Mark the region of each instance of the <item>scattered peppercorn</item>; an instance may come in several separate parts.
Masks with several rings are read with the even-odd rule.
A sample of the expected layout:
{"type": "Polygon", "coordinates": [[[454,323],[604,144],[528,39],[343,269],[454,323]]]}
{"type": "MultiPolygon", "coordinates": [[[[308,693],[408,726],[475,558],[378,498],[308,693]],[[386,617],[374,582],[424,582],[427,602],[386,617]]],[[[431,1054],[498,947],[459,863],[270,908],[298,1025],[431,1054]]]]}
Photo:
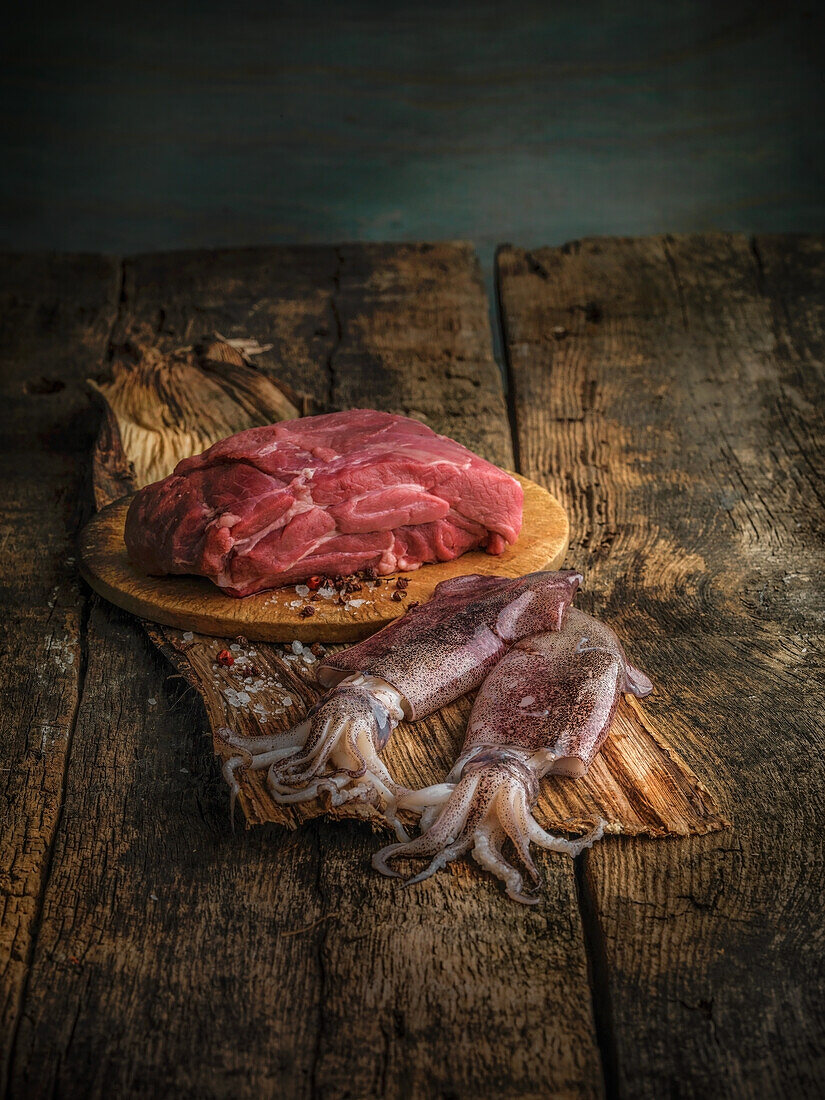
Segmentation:
{"type": "Polygon", "coordinates": [[[249,646],[249,640],[244,636],[239,634],[235,639],[236,643],[242,646],[249,646]]]}
{"type": "Polygon", "coordinates": [[[322,645],[318,642],[314,642],[310,648],[312,653],[316,658],[325,655],[326,651],[322,645]]]}
{"type": "Polygon", "coordinates": [[[401,577],[397,577],[395,585],[397,589],[406,589],[410,582],[409,578],[401,577]]]}
{"type": "Polygon", "coordinates": [[[407,593],[402,589],[395,589],[391,595],[391,599],[396,602],[400,602],[407,597],[407,593]]]}
{"type": "Polygon", "coordinates": [[[255,676],[259,676],[262,674],[259,666],[253,662],[245,665],[245,671],[249,673],[249,675],[255,676]]]}
{"type": "Polygon", "coordinates": [[[299,618],[305,619],[310,617],[315,614],[315,607],[309,604],[302,608],[302,609],[299,613],[299,618]]]}
{"type": "Polygon", "coordinates": [[[309,578],[306,582],[307,586],[311,592],[316,592],[323,584],[324,579],[322,576],[314,575],[309,578]]]}
{"type": "Polygon", "coordinates": [[[228,668],[233,666],[235,662],[234,656],[226,648],[218,653],[217,658],[217,663],[222,666],[228,668]]]}

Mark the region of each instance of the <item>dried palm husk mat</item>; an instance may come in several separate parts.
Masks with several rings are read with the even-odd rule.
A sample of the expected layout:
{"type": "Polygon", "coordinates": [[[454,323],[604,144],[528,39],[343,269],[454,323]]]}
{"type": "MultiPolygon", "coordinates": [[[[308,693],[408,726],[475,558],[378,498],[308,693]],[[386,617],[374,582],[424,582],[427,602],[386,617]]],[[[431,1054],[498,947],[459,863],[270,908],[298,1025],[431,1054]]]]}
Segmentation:
{"type": "MultiPolygon", "coordinates": [[[[255,368],[252,356],[261,349],[254,343],[217,337],[167,355],[153,348],[122,348],[105,380],[90,381],[105,410],[93,457],[93,486],[98,509],[169,473],[179,460],[204,449],[217,440],[245,428],[303,415],[310,411],[305,400],[255,368]]],[[[669,746],[636,699],[623,699],[606,745],[583,780],[553,778],[543,781],[536,817],[548,828],[576,834],[604,817],[610,832],[654,836],[703,834],[729,826],[707,788],[669,746]]],[[[226,726],[245,736],[266,736],[297,723],[319,695],[313,675],[319,656],[332,647],[288,646],[249,642],[243,638],[217,638],[145,622],[148,636],[203,699],[217,756],[224,758],[228,751],[216,731],[226,726]],[[234,663],[228,668],[216,661],[221,650],[230,650],[234,663]]],[[[415,725],[401,724],[386,751],[385,760],[398,782],[415,789],[442,781],[459,752],[473,697],[465,697],[415,725]]],[[[382,825],[374,807],[353,802],[333,808],[318,800],[292,807],[276,805],[269,796],[264,773],[240,772],[240,805],[249,824],[275,822],[291,828],[316,816],[361,818],[382,825]]]]}

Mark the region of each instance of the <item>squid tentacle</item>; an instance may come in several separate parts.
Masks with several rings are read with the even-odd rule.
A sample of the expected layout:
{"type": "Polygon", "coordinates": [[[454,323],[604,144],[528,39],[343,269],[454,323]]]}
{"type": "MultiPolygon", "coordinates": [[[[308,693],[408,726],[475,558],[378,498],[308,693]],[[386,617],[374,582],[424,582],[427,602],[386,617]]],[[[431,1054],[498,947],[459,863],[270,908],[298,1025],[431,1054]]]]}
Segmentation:
{"type": "Polygon", "coordinates": [[[380,764],[379,755],[395,726],[403,714],[395,692],[388,685],[367,676],[353,676],[342,682],[315,706],[308,716],[310,727],[305,744],[282,760],[273,762],[272,771],[278,786],[294,790],[306,788],[316,779],[326,774],[347,774],[351,780],[368,779],[374,773],[386,772],[380,764]]]}
{"type": "Polygon", "coordinates": [[[267,777],[270,792],[275,800],[281,804],[297,804],[315,799],[320,793],[326,793],[332,796],[346,781],[346,776],[334,776],[324,775],[305,787],[295,790],[283,787],[273,777],[271,769],[267,777]]]}
{"type": "Polygon", "coordinates": [[[524,892],[522,875],[517,869],[507,862],[501,846],[505,838],[504,830],[482,828],[476,833],[472,856],[481,867],[493,874],[504,882],[507,895],[512,899],[525,904],[536,904],[540,900],[537,893],[528,894],[524,892]]]}
{"type": "Polygon", "coordinates": [[[607,822],[600,817],[594,827],[587,833],[571,840],[551,834],[542,829],[535,820],[525,802],[522,812],[525,827],[529,841],[546,850],[553,851],[575,858],[603,837],[607,822]]]}
{"type": "Polygon", "coordinates": [[[406,880],[406,885],[412,885],[420,882],[430,877],[453,860],[465,854],[473,842],[471,837],[462,837],[438,851],[428,866],[422,871],[406,880]]]}
{"type": "Polygon", "coordinates": [[[305,720],[289,730],[269,737],[243,737],[227,727],[221,727],[216,730],[217,737],[228,749],[235,750],[235,754],[225,760],[222,767],[222,774],[230,789],[230,817],[234,829],[234,811],[240,789],[236,774],[242,768],[261,770],[268,767],[274,762],[289,756],[304,742],[309,725],[305,720]]]}
{"type": "Polygon", "coordinates": [[[370,775],[368,783],[353,784],[348,772],[327,773],[306,786],[298,788],[285,787],[279,783],[270,770],[267,778],[269,789],[274,801],[286,805],[295,805],[315,800],[322,794],[328,795],[331,806],[340,806],[353,800],[373,805],[382,804],[382,814],[401,842],[406,842],[410,838],[397,814],[398,802],[394,788],[395,784],[386,769],[382,766],[379,772],[370,775]]]}
{"type": "MultiPolygon", "coordinates": [[[[355,767],[345,766],[343,761],[331,769],[329,774],[348,775],[355,780],[366,774],[367,766],[365,758],[358,745],[362,730],[351,720],[343,719],[337,727],[333,718],[323,723],[317,735],[314,749],[300,755],[287,757],[282,763],[274,765],[281,782],[291,788],[303,787],[323,772],[330,758],[336,750],[353,758],[356,763],[355,767]]],[[[347,759],[346,764],[353,763],[347,759]]]]}
{"type": "Polygon", "coordinates": [[[268,769],[267,783],[274,802],[287,805],[310,801],[325,793],[336,806],[353,799],[379,806],[385,819],[400,838],[407,840],[407,835],[397,815],[398,800],[407,790],[395,783],[379,756],[394,727],[403,715],[398,694],[391,686],[376,678],[364,675],[353,675],[343,681],[310,709],[305,718],[292,729],[282,734],[264,738],[245,738],[226,730],[222,731],[223,742],[236,752],[224,763],[223,774],[230,788],[230,809],[233,814],[240,787],[236,774],[242,767],[255,771],[268,769]]]}
{"type": "Polygon", "coordinates": [[[390,866],[390,860],[397,858],[433,858],[443,849],[453,844],[460,829],[461,822],[465,819],[471,807],[478,783],[478,776],[468,776],[456,788],[433,826],[426,832],[409,842],[388,845],[374,854],[372,861],[374,868],[391,877],[403,877],[390,866]]]}
{"type": "Polygon", "coordinates": [[[502,806],[502,826],[505,833],[511,842],[533,887],[537,887],[540,882],[540,875],[530,853],[530,845],[529,834],[518,811],[523,803],[526,807],[526,801],[523,788],[510,786],[499,798],[499,802],[502,806]]]}
{"type": "Polygon", "coordinates": [[[574,856],[602,836],[603,821],[587,836],[570,841],[545,832],[533,818],[530,808],[537,800],[538,776],[531,766],[531,754],[510,749],[490,749],[476,755],[444,803],[439,805],[439,814],[427,830],[411,842],[389,845],[375,854],[372,864],[379,872],[395,877],[403,877],[392,864],[401,859],[430,859],[424,870],[406,879],[408,884],[422,881],[470,849],[477,862],[504,882],[508,897],[525,904],[538,902],[539,873],[530,854],[530,844],[574,856]],[[504,854],[503,845],[508,840],[513,845],[518,866],[504,854]],[[525,877],[530,889],[525,890],[525,877]]]}

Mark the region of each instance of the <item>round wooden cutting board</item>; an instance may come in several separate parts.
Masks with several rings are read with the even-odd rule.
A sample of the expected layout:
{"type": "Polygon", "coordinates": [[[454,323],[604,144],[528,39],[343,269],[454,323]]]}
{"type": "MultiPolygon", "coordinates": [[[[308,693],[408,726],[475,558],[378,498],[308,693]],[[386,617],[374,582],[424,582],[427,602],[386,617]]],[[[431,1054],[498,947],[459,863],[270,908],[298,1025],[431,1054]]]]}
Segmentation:
{"type": "Polygon", "coordinates": [[[428,600],[439,581],[470,573],[515,576],[546,568],[555,568],[562,562],[569,541],[569,523],[562,505],[544,488],[516,474],[524,489],[523,527],[516,544],[497,557],[481,551],[470,552],[453,561],[422,566],[419,570],[402,575],[410,579],[405,600],[393,601],[394,578],[385,578],[373,589],[364,583],[360,592],[350,594],[348,607],[323,596],[310,605],[316,610],[312,617],[300,618],[300,611],[309,601],[296,592],[294,585],[238,599],[226,595],[205,578],[189,576],[152,577],[138,572],[128,560],[124,540],[124,523],[131,496],[100,510],[81,532],[79,543],[81,573],[93,589],[115,605],[151,621],[199,633],[225,637],[243,635],[251,640],[279,642],[300,641],[353,642],[364,638],[404,613],[405,605],[428,600]]]}

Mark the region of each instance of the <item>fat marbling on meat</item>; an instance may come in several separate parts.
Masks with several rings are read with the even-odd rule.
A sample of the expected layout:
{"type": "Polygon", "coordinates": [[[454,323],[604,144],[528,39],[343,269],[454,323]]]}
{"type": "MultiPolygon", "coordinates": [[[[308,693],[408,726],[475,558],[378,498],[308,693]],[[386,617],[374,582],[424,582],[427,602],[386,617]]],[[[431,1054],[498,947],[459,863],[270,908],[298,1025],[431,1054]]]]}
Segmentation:
{"type": "Polygon", "coordinates": [[[193,574],[206,576],[231,596],[245,596],[264,589],[295,583],[313,575],[348,575],[371,567],[380,575],[415,569],[425,562],[449,561],[479,546],[496,555],[516,540],[521,526],[523,493],[519,481],[452,440],[411,418],[365,409],[326,414],[250,429],[218,442],[203,453],[180,462],[170,476],[138,491],[127,513],[125,539],[132,563],[151,575],[193,574]]]}

